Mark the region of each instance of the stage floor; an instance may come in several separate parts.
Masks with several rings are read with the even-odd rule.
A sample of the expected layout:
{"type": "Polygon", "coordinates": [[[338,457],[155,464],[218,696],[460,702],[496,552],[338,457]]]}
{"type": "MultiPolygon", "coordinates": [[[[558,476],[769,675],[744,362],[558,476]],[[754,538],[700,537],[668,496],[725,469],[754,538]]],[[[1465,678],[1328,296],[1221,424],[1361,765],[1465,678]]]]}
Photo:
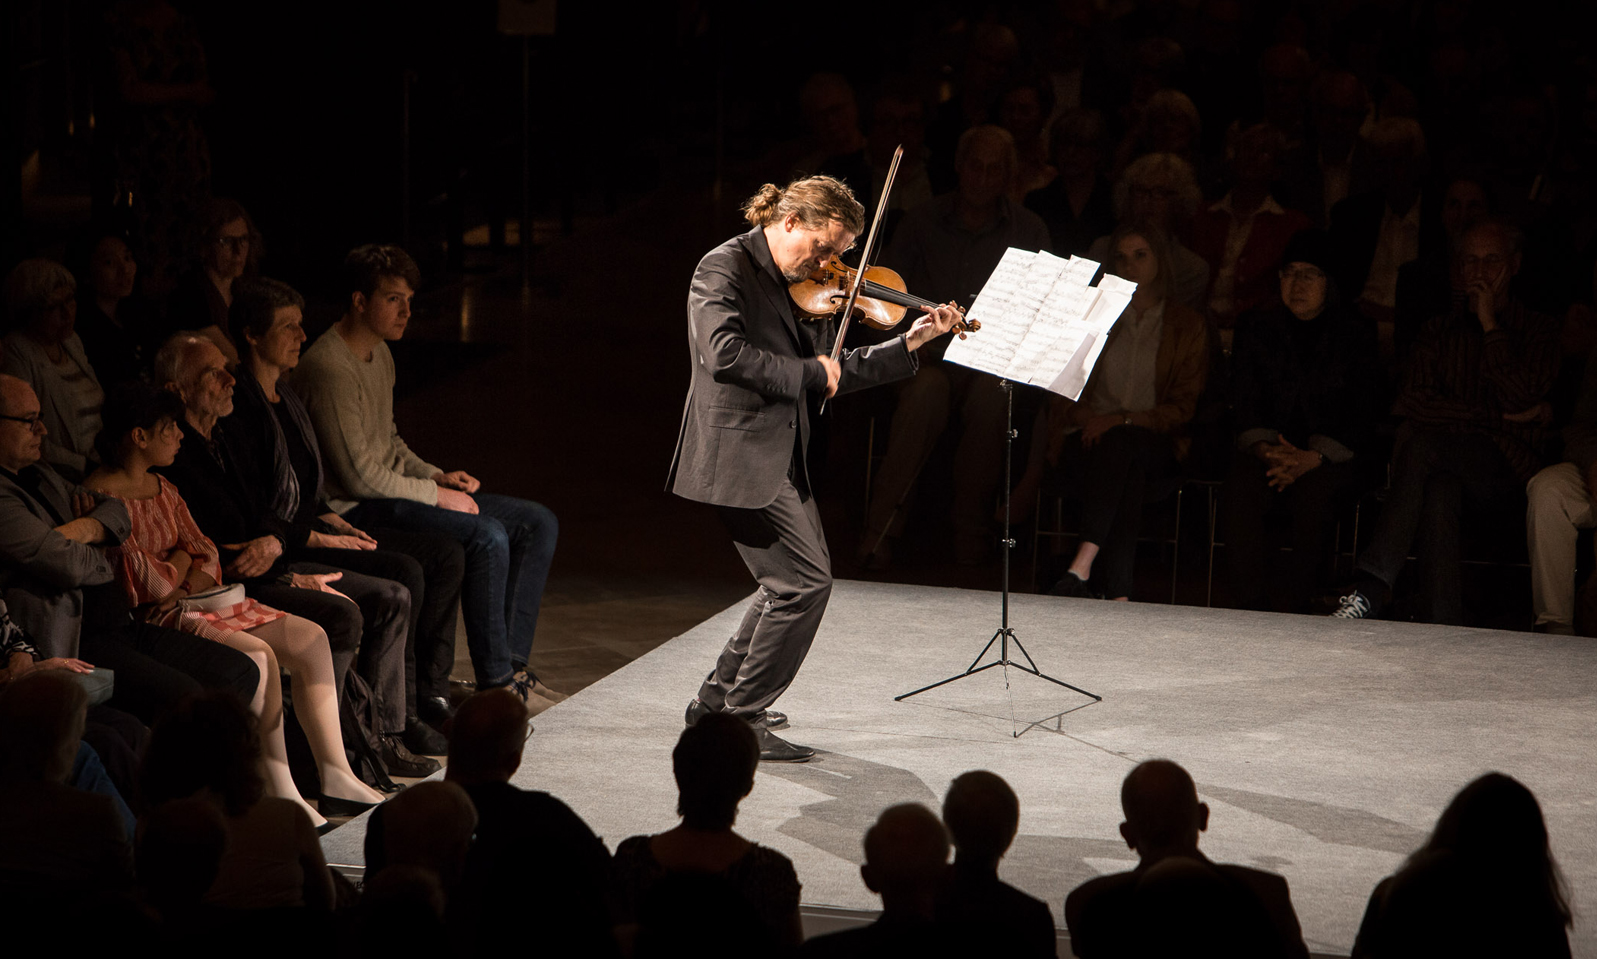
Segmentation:
{"type": "MultiPolygon", "coordinates": [[[[1010,625],[1044,672],[1105,697],[1100,703],[1013,669],[993,669],[898,704],[891,697],[964,670],[999,625],[999,595],[976,591],[840,582],[806,665],[779,704],[793,722],[781,735],[822,750],[808,765],[764,764],[736,828],[794,859],[808,904],[872,910],[880,905],[858,877],[862,833],[887,804],[916,800],[937,809],[949,781],[963,771],[985,767],[1007,778],[1022,800],[1021,833],[1003,865],[1003,878],[1049,902],[1059,923],[1065,893],[1094,875],[1130,868],[1135,859],[1118,836],[1120,781],[1143,758],[1170,757],[1191,771],[1212,818],[1200,846],[1213,859],[1253,865],[1285,874],[1311,951],[1349,953],[1370,889],[1424,839],[1445,803],[1471,778],[1490,769],[1514,775],[1539,795],[1575,907],[1574,952],[1597,959],[1597,795],[1597,643],[1584,638],[1020,595],[1011,598],[1010,625]]],[[[613,847],[629,835],[667,830],[677,822],[670,756],[687,702],[741,614],[739,603],[539,715],[516,784],[548,791],[568,802],[613,847]]],[[[364,821],[358,819],[323,839],[330,862],[360,864],[364,821]]]]}

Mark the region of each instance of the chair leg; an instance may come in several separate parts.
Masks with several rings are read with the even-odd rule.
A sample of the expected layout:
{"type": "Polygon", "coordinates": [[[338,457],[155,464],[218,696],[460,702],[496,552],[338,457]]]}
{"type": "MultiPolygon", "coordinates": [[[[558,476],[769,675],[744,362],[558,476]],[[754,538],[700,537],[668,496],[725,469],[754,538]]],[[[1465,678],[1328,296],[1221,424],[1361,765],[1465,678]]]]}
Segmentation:
{"type": "Polygon", "coordinates": [[[1207,578],[1205,607],[1212,607],[1212,595],[1214,564],[1214,555],[1216,543],[1217,505],[1214,493],[1214,487],[1207,487],[1208,535],[1207,578]]]}
{"type": "Polygon", "coordinates": [[[1179,486],[1176,490],[1175,524],[1172,563],[1172,574],[1170,603],[1174,605],[1176,601],[1178,582],[1180,552],[1182,504],[1184,490],[1179,486]]]}

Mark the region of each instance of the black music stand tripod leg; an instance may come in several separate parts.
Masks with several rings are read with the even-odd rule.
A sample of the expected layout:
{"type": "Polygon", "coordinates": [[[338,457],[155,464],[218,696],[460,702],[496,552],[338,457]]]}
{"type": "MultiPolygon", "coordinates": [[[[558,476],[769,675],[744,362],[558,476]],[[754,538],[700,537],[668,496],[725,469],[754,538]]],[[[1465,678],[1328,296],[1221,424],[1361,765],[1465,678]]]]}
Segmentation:
{"type": "Polygon", "coordinates": [[[966,670],[934,683],[894,697],[894,701],[901,701],[930,690],[976,674],[996,666],[1010,666],[1101,702],[1103,697],[1042,672],[1021,643],[1008,621],[1010,586],[1010,553],[1016,544],[1010,533],[1010,489],[1012,482],[1012,449],[1017,433],[1013,426],[1013,385],[1008,379],[1000,379],[1000,386],[1006,393],[1006,422],[1004,500],[1004,517],[1001,625],[966,670]],[[1025,659],[1025,664],[1009,659],[1009,645],[1012,641],[1025,659]],[[999,647],[998,659],[983,665],[978,665],[996,643],[999,647]]]}

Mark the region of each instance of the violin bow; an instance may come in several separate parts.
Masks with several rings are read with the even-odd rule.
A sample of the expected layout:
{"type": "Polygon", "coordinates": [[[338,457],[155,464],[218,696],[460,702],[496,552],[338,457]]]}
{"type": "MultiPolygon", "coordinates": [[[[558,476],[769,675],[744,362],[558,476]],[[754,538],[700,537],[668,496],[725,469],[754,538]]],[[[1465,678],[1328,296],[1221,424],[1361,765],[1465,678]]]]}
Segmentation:
{"type": "MultiPolygon", "coordinates": [[[[896,149],[891,162],[855,276],[839,323],[830,357],[835,361],[839,360],[854,307],[858,299],[868,266],[868,262],[881,223],[888,206],[890,196],[903,153],[901,143],[896,149]]],[[[826,402],[824,398],[819,409],[824,412],[826,402]]]]}

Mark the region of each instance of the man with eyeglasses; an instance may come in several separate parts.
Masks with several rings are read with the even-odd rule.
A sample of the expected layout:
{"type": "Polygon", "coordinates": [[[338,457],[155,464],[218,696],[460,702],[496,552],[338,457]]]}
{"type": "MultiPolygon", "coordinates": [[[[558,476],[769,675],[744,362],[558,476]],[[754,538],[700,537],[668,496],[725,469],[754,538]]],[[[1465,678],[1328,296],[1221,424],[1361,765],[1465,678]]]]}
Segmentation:
{"type": "Polygon", "coordinates": [[[1417,544],[1432,621],[1451,625],[1464,622],[1460,572],[1460,533],[1463,511],[1523,506],[1525,484],[1540,469],[1550,412],[1545,400],[1558,372],[1560,323],[1554,318],[1530,311],[1510,293],[1510,282],[1521,266],[1521,233],[1503,220],[1482,220],[1463,235],[1458,255],[1467,298],[1455,313],[1433,319],[1418,342],[1395,412],[1406,417],[1393,459],[1390,491],[1369,546],[1356,561],[1356,583],[1333,616],[1362,619],[1380,614],[1413,546],[1417,544]]]}
{"type": "Polygon", "coordinates": [[[44,660],[78,659],[114,671],[113,705],[149,723],[168,705],[205,687],[232,689],[247,701],[258,685],[259,670],[245,654],[202,638],[134,620],[104,549],[117,545],[130,532],[129,516],[120,501],[67,482],[40,459],[47,430],[40,419],[40,401],[26,381],[0,374],[0,593],[15,622],[30,635],[44,660]]]}

